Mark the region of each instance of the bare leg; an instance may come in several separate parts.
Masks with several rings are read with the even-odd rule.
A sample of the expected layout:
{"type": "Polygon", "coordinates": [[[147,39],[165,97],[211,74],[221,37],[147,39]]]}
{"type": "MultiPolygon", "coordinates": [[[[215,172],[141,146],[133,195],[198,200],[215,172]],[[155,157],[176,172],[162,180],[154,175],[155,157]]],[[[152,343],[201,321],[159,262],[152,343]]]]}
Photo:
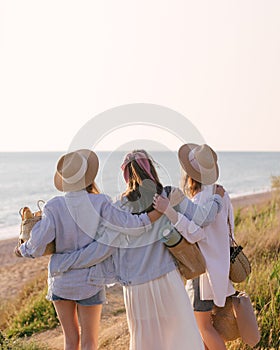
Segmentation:
{"type": "Polygon", "coordinates": [[[76,303],[74,301],[66,300],[59,300],[53,302],[59,319],[61,324],[64,336],[64,350],[79,350],[79,328],[76,303]]]}
{"type": "Polygon", "coordinates": [[[208,312],[194,312],[198,326],[199,329],[205,346],[205,350],[226,350],[226,348],[225,344],[223,340],[212,324],[211,315],[211,311],[206,311],[208,312]]]}
{"type": "Polygon", "coordinates": [[[78,305],[78,311],[79,319],[81,327],[81,346],[82,350],[97,350],[98,346],[98,339],[99,327],[101,316],[102,308],[102,304],[98,305],[88,306],[78,305]]]}

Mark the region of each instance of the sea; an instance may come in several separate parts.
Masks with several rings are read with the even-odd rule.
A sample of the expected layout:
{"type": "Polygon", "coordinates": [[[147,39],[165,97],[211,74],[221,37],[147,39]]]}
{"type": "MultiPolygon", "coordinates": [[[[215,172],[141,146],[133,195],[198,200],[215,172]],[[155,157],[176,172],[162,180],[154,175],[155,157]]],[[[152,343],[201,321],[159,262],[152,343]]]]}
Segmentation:
{"type": "MultiPolygon", "coordinates": [[[[1,152],[0,157],[0,240],[18,237],[21,219],[19,213],[21,207],[28,206],[33,210],[37,209],[38,200],[46,201],[54,196],[62,194],[53,186],[53,177],[58,159],[65,152],[1,152]]],[[[280,176],[280,152],[217,152],[220,172],[218,183],[222,184],[232,197],[264,192],[271,190],[271,176],[280,176]]],[[[97,152],[100,162],[99,170],[96,181],[101,192],[110,195],[114,201],[125,189],[125,185],[120,167],[126,152],[118,152],[97,152]]],[[[150,154],[156,163],[158,172],[163,185],[180,186],[180,180],[182,173],[178,160],[176,152],[151,151],[150,154]]]]}

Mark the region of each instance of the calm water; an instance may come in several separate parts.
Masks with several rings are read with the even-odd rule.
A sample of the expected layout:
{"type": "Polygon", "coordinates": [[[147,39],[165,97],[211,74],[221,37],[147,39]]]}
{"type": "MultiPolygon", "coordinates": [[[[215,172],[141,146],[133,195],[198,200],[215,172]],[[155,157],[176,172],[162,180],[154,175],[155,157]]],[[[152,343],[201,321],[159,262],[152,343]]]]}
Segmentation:
{"type": "MultiPolygon", "coordinates": [[[[20,217],[18,212],[21,207],[29,206],[35,211],[37,199],[47,200],[60,193],[53,187],[53,175],[57,160],[63,153],[50,152],[34,153],[0,153],[0,239],[5,239],[11,237],[17,237],[19,232],[20,217]]],[[[262,192],[270,189],[271,175],[280,175],[280,152],[218,152],[220,171],[219,183],[223,184],[232,197],[247,193],[262,192]]],[[[113,153],[105,152],[97,152],[100,159],[100,167],[97,182],[101,191],[114,197],[123,192],[125,187],[120,169],[120,165],[124,156],[124,152],[113,153]]],[[[164,185],[170,184],[179,187],[181,172],[176,152],[150,152],[158,164],[158,171],[164,185]]]]}

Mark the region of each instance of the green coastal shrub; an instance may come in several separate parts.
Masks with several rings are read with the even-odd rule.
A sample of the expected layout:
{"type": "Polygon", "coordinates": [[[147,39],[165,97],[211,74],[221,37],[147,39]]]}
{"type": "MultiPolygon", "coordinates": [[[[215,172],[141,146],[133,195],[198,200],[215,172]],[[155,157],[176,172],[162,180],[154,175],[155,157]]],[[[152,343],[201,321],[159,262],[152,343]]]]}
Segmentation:
{"type": "Polygon", "coordinates": [[[3,350],[50,350],[48,346],[44,345],[39,345],[33,342],[25,342],[24,340],[20,339],[8,339],[1,331],[0,334],[0,349],[3,350]]]}
{"type": "Polygon", "coordinates": [[[9,327],[5,333],[8,338],[15,337],[20,337],[29,336],[35,333],[45,330],[55,328],[58,324],[58,320],[56,316],[55,310],[52,303],[46,300],[45,296],[47,291],[45,286],[45,288],[25,304],[14,317],[9,327]]]}
{"type": "Polygon", "coordinates": [[[46,346],[40,346],[25,339],[23,339],[35,333],[56,327],[58,324],[58,320],[52,303],[46,300],[47,286],[46,287],[47,274],[46,272],[37,274],[34,280],[25,285],[18,297],[9,304],[6,305],[6,322],[1,326],[0,345],[1,350],[17,349],[30,350],[48,350],[46,346]]]}
{"type": "Polygon", "coordinates": [[[44,345],[34,343],[24,342],[23,340],[17,339],[17,340],[10,341],[12,340],[5,340],[2,344],[0,341],[0,349],[3,350],[51,350],[50,348],[44,345]]]}

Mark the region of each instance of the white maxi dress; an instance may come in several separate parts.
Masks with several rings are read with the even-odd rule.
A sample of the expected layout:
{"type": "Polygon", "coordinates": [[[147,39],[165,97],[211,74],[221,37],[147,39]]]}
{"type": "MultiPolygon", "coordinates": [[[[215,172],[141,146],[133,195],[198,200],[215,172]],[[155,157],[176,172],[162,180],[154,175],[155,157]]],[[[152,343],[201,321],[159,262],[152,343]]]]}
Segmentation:
{"type": "MultiPolygon", "coordinates": [[[[204,350],[204,346],[197,326],[192,307],[181,276],[174,265],[174,270],[159,277],[140,284],[127,285],[123,286],[124,301],[126,309],[128,326],[130,334],[130,350],[204,350]]],[[[159,235],[160,228],[168,222],[167,217],[162,217],[154,223],[151,231],[146,233],[151,237],[150,235],[159,235]]],[[[149,259],[148,264],[151,269],[155,268],[152,254],[147,255],[143,246],[143,259],[149,259]]],[[[132,201],[126,208],[135,212],[132,201]]],[[[135,264],[134,259],[130,259],[130,264],[135,264]]],[[[137,240],[132,243],[137,246],[137,240]]],[[[145,198],[152,201],[152,198],[145,198]]],[[[156,247],[154,253],[156,255],[156,247]]]]}
{"type": "Polygon", "coordinates": [[[127,286],[123,287],[130,337],[130,350],[202,350],[204,347],[197,326],[189,298],[185,290],[183,282],[177,270],[175,270],[159,278],[139,285],[127,286]]]}

